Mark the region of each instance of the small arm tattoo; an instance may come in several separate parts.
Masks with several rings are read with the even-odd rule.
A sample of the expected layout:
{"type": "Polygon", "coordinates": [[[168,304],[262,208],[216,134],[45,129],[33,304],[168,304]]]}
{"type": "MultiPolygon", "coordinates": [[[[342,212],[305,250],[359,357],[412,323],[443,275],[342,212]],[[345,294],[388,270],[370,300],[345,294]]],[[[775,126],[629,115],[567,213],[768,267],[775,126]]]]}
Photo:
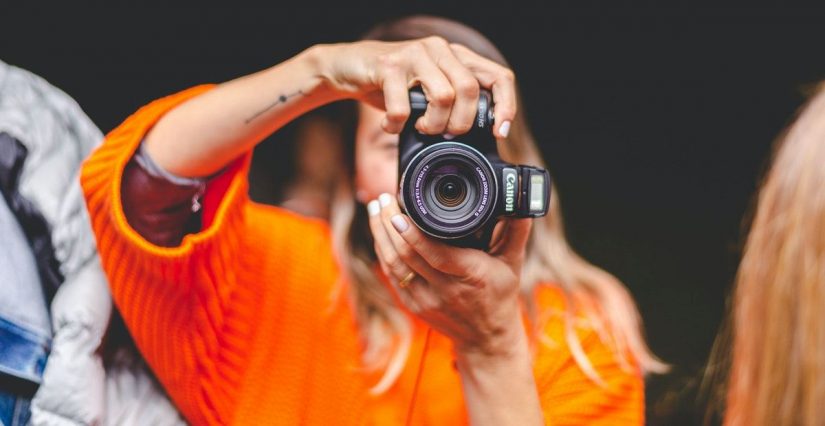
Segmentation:
{"type": "Polygon", "coordinates": [[[254,114],[250,117],[245,120],[245,124],[249,124],[253,120],[267,111],[273,108],[278,105],[285,103],[290,99],[297,96],[301,96],[305,95],[303,91],[300,90],[294,93],[285,95],[283,94],[278,97],[277,100],[272,103],[254,114]]]}

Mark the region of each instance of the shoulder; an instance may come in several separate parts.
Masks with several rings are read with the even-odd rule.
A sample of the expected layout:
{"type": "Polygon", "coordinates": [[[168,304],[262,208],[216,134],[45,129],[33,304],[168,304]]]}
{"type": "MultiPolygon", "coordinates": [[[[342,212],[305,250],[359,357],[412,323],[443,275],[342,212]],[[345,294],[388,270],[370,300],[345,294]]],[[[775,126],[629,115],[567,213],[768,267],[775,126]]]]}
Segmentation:
{"type": "MultiPolygon", "coordinates": [[[[570,347],[571,338],[575,336],[575,342],[582,344],[586,341],[590,344],[593,338],[597,336],[596,329],[597,325],[573,299],[573,295],[566,293],[564,289],[557,285],[548,283],[537,286],[533,292],[535,311],[531,324],[534,335],[533,344],[538,355],[556,354],[553,358],[558,359],[563,354],[570,355],[571,350],[576,349],[570,347]]],[[[536,361],[546,361],[540,358],[536,361]]]]}
{"type": "Polygon", "coordinates": [[[596,424],[642,424],[644,415],[644,383],[642,375],[637,366],[622,362],[610,341],[610,337],[584,309],[576,307],[588,302],[576,303],[558,286],[547,284],[538,287],[534,294],[537,310],[533,340],[535,361],[534,372],[543,407],[548,416],[561,423],[596,424]]]}
{"type": "MultiPolygon", "coordinates": [[[[536,308],[536,314],[533,323],[533,329],[536,333],[535,344],[539,352],[558,352],[571,353],[576,351],[579,346],[589,358],[603,357],[607,363],[623,364],[619,360],[610,335],[605,324],[601,323],[597,315],[599,307],[595,301],[586,296],[569,294],[560,286],[553,284],[542,284],[535,289],[533,294],[536,308]]],[[[636,367],[629,364],[628,369],[635,373],[636,367]]],[[[591,360],[594,364],[598,360],[591,360]]]]}

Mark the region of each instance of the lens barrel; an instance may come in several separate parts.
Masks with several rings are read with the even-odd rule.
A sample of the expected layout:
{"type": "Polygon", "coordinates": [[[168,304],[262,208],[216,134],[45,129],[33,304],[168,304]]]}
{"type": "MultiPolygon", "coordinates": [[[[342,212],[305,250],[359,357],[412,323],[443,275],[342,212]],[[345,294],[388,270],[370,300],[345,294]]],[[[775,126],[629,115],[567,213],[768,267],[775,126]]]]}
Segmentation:
{"type": "Polygon", "coordinates": [[[467,145],[448,141],[444,141],[429,146],[421,151],[411,160],[401,176],[400,190],[405,209],[415,223],[425,232],[433,236],[448,239],[462,238],[475,232],[486,224],[492,215],[498,189],[496,175],[493,168],[487,159],[475,149],[467,145]]]}

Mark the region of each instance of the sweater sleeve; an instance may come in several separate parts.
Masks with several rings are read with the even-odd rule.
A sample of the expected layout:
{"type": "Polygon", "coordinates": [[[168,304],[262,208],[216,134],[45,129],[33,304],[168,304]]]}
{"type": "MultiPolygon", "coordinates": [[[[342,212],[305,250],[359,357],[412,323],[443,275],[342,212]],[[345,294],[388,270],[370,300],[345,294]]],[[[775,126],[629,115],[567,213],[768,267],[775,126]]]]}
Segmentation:
{"type": "MultiPolygon", "coordinates": [[[[534,373],[546,424],[551,425],[621,425],[644,425],[644,384],[641,372],[634,366],[622,366],[612,349],[602,341],[597,331],[588,326],[588,322],[582,318],[574,318],[573,330],[576,334],[581,346],[581,353],[589,360],[601,383],[597,382],[586,374],[573,355],[573,350],[565,339],[563,303],[554,295],[554,307],[549,308],[552,318],[543,328],[543,334],[537,343],[536,360],[534,373]]],[[[547,299],[547,293],[538,299],[547,299]]]]}
{"type": "Polygon", "coordinates": [[[130,226],[124,214],[121,186],[124,171],[148,131],[167,111],[210,88],[199,86],[156,101],[142,108],[109,134],[103,143],[82,166],[81,180],[102,264],[110,284],[113,298],[140,350],[178,407],[192,424],[225,423],[234,403],[234,392],[241,378],[244,335],[248,335],[248,321],[237,318],[238,310],[230,309],[239,296],[237,278],[232,267],[241,251],[246,207],[248,203],[246,174],[249,164],[249,154],[235,162],[207,188],[204,201],[203,226],[199,232],[186,235],[176,247],[164,247],[149,242],[130,226]]]}

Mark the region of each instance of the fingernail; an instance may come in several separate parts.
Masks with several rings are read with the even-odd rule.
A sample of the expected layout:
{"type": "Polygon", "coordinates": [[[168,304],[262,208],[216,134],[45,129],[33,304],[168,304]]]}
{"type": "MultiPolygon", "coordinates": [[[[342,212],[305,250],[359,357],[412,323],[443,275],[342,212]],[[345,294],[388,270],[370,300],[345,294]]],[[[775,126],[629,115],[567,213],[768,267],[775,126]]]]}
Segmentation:
{"type": "Polygon", "coordinates": [[[501,136],[506,138],[508,136],[510,128],[511,122],[509,121],[503,121],[499,128],[499,132],[501,136]]]}
{"type": "Polygon", "coordinates": [[[400,233],[402,233],[407,230],[409,225],[402,215],[398,214],[391,217],[391,222],[395,229],[400,233]]]}
{"type": "Polygon", "coordinates": [[[445,139],[450,140],[454,139],[456,137],[453,134],[449,133],[444,133],[443,136],[445,139]]]}
{"type": "Polygon", "coordinates": [[[380,208],[379,203],[377,200],[372,200],[367,204],[367,208],[369,216],[374,216],[378,214],[380,212],[380,208]]]}
{"type": "Polygon", "coordinates": [[[380,205],[381,208],[387,207],[391,202],[392,198],[389,194],[385,193],[382,193],[378,198],[380,205]]]}

